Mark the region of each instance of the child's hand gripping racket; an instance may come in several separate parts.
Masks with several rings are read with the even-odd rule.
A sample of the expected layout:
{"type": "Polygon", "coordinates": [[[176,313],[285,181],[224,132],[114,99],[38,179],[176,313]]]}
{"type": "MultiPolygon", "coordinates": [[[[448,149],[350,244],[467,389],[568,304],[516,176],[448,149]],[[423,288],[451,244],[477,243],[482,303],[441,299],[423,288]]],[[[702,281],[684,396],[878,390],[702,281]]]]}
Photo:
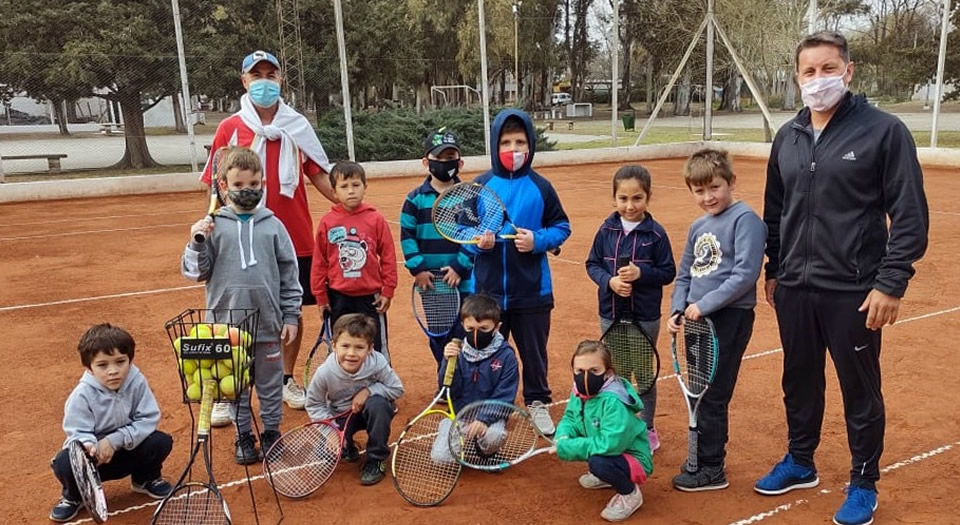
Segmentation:
{"type": "Polygon", "coordinates": [[[210,418],[217,382],[213,378],[203,382],[201,403],[197,427],[197,440],[185,469],[176,486],[158,507],[151,521],[151,525],[228,525],[232,523],[228,507],[219,490],[212,471],[210,445],[208,439],[210,432],[210,418]],[[184,481],[190,478],[193,464],[200,449],[203,449],[203,455],[208,481],[205,483],[197,481],[184,481]]]}
{"type": "Polygon", "coordinates": [[[264,455],[263,465],[265,477],[278,493],[290,498],[297,499],[309,496],[321,487],[331,476],[336,469],[341,457],[346,429],[353,412],[347,411],[329,419],[309,423],[286,432],[264,455]]]}
{"type": "MultiPolygon", "coordinates": [[[[616,317],[612,325],[604,332],[601,339],[610,352],[616,372],[621,377],[631,382],[639,394],[646,394],[656,383],[660,368],[659,356],[654,343],[633,315],[630,298],[615,296],[616,317]]],[[[629,255],[618,258],[617,269],[628,266],[631,262],[629,255]]]]}
{"type": "Polygon", "coordinates": [[[213,154],[211,165],[210,193],[209,204],[206,217],[202,221],[202,225],[195,225],[193,236],[195,242],[200,243],[204,242],[211,231],[217,211],[224,202],[219,192],[219,184],[220,176],[218,172],[221,158],[223,151],[227,148],[222,148],[213,154]]]}
{"type": "Polygon", "coordinates": [[[461,297],[458,289],[448,284],[444,279],[444,271],[434,270],[432,274],[430,287],[423,289],[415,283],[411,291],[413,309],[417,322],[427,335],[433,337],[441,337],[447,335],[459,321],[459,314],[461,297]]]}
{"type": "Polygon", "coordinates": [[[719,349],[713,322],[708,317],[703,317],[696,321],[682,317],[677,318],[682,324],[681,330],[673,336],[672,352],[675,371],[686,401],[689,417],[689,432],[688,455],[686,466],[688,472],[693,473],[698,470],[698,447],[697,412],[704,396],[715,376],[719,349]]]}
{"type": "MultiPolygon", "coordinates": [[[[498,235],[502,239],[516,239],[519,229],[511,220],[504,204],[494,191],[483,185],[473,182],[463,182],[448,188],[435,200],[432,210],[432,220],[440,235],[446,239],[459,244],[478,244],[483,236],[488,232],[498,235]],[[501,233],[505,226],[509,226],[513,233],[501,233]]],[[[559,256],[560,247],[550,252],[559,256]]]]}
{"type": "Polygon", "coordinates": [[[455,416],[450,395],[450,386],[453,381],[457,360],[456,356],[447,359],[447,365],[441,390],[425,409],[408,423],[400,435],[393,451],[391,467],[395,488],[406,501],[418,506],[434,506],[443,502],[452,492],[461,473],[461,464],[454,458],[445,457],[448,447],[444,433],[449,431],[455,416]],[[435,409],[434,405],[441,399],[446,399],[446,410],[435,409]],[[438,450],[445,453],[437,455],[438,450]]]}
{"type": "Polygon", "coordinates": [[[108,511],[105,497],[98,471],[93,460],[82,443],[75,440],[68,443],[68,451],[72,472],[83,504],[88,511],[92,519],[97,523],[102,523],[108,519],[108,511]]]}
{"type": "Polygon", "coordinates": [[[511,404],[495,400],[486,400],[472,403],[463,408],[457,415],[449,434],[448,442],[452,456],[456,458],[465,466],[475,469],[487,471],[500,471],[540,454],[555,451],[555,443],[538,429],[528,412],[511,404]],[[542,439],[544,444],[538,448],[542,439]]]}
{"type": "Polygon", "coordinates": [[[324,310],[322,315],[323,319],[316,341],[308,355],[305,365],[303,380],[304,388],[308,388],[312,378],[312,364],[314,356],[318,348],[323,344],[327,349],[327,353],[324,357],[328,356],[332,351],[332,342],[330,321],[331,315],[329,310],[324,310]]]}

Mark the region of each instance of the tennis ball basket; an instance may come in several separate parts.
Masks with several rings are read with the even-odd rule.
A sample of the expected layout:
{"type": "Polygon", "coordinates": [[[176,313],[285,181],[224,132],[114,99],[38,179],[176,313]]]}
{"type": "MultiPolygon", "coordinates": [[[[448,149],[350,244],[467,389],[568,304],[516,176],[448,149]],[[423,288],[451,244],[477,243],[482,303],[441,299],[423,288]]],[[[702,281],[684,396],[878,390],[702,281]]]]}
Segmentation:
{"type": "Polygon", "coordinates": [[[259,313],[259,309],[188,309],[166,323],[165,327],[174,352],[185,403],[199,403],[202,396],[202,386],[205,380],[212,379],[216,381],[214,399],[218,402],[235,402],[245,390],[251,387],[254,372],[253,365],[259,313]]]}

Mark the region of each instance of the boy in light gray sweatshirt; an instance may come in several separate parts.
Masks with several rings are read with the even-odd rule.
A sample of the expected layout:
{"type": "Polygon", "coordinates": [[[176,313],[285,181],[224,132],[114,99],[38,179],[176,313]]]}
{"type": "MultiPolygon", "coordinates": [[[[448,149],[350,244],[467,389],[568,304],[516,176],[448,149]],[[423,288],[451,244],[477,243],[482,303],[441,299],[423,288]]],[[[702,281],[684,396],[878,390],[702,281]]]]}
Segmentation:
{"type": "Polygon", "coordinates": [[[672,314],[667,326],[672,335],[681,330],[681,317],[694,320],[707,316],[713,321],[719,347],[715,378],[702,399],[698,414],[698,471],[690,473],[684,465],[672,482],[676,489],[688,492],[723,489],[729,485],[724,472],[725,447],[728,437],[728,411],[743,354],[752,334],[756,301],[756,283],[761,271],[767,226],[745,202],[733,200],[736,180],[727,152],[707,148],[694,153],[684,166],[684,178],[698,205],[706,214],[694,221],[690,227],[672,298],[672,314]]]}
{"type": "MultiPolygon", "coordinates": [[[[288,344],[296,338],[301,311],[302,291],[294,248],[286,229],[270,209],[260,206],[263,194],[259,156],[248,148],[228,147],[218,153],[220,164],[215,182],[225,194],[228,205],[219,209],[213,220],[203,219],[192,225],[190,241],[183,252],[181,273],[190,280],[206,283],[206,304],[208,309],[221,312],[232,309],[260,309],[254,349],[253,381],[256,387],[263,430],[260,436],[260,448],[266,452],[280,436],[279,427],[282,417],[283,358],[282,343],[288,344]],[[204,242],[196,242],[197,235],[202,234],[204,242]]],[[[236,404],[237,439],[235,445],[235,461],[239,464],[252,464],[261,458],[251,431],[250,390],[245,388],[236,404]]]]}
{"type": "Polygon", "coordinates": [[[51,462],[54,473],[62,486],[62,497],[50,512],[50,519],[59,522],[70,521],[78,514],[81,500],[72,469],[67,446],[74,441],[80,441],[96,464],[102,481],[131,477],[131,490],[162,500],[171,490],[171,484],[161,477],[162,464],[172,449],[172,436],[157,430],[161,412],[145,378],[132,362],[135,351],[135,341],[124,329],[106,324],[100,324],[89,328],[81,338],[78,346],[81,362],[86,370],[65,403],[63,425],[66,436],[63,447],[51,462]]]}
{"type": "Polygon", "coordinates": [[[345,314],[337,320],[333,328],[333,351],[316,371],[307,390],[305,407],[312,421],[333,420],[340,426],[347,423],[342,459],[349,463],[360,458],[352,437],[358,430],[365,430],[368,435],[366,446],[366,460],[361,469],[361,484],[372,485],[383,479],[389,454],[388,445],[391,421],[394,415],[394,403],[404,392],[402,383],[384,355],[373,350],[378,327],[373,319],[363,314],[345,314]]]}

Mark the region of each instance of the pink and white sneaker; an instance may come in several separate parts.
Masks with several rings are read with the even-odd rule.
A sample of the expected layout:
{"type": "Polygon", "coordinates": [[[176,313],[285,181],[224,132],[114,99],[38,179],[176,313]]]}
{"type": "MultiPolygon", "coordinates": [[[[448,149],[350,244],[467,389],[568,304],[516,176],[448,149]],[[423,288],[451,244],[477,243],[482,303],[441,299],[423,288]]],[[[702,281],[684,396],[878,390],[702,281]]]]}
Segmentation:
{"type": "Polygon", "coordinates": [[[648,440],[650,445],[651,453],[652,453],[659,449],[661,444],[659,436],[655,429],[649,429],[648,432],[648,440]]]}

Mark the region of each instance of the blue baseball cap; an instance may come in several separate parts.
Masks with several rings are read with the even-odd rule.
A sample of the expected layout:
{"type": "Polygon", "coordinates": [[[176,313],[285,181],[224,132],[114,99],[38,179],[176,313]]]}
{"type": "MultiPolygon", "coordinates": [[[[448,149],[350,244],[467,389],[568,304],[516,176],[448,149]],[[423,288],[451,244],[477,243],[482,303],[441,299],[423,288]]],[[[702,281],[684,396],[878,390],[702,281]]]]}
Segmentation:
{"type": "Polygon", "coordinates": [[[257,50],[245,57],[242,63],[242,74],[249,72],[256,64],[262,61],[267,61],[278,69],[281,68],[280,63],[274,55],[268,52],[260,50],[257,50]]]}

